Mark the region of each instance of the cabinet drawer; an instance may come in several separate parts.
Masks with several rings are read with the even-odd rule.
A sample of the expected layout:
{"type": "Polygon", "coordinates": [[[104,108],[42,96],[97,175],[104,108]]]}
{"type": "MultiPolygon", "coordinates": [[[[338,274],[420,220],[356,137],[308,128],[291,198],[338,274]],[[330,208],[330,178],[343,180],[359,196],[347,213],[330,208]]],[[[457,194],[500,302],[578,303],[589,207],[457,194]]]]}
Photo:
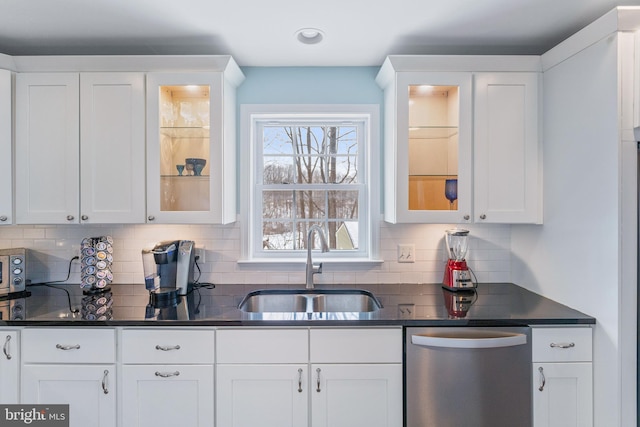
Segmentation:
{"type": "Polygon", "coordinates": [[[588,327],[583,328],[533,328],[532,333],[533,357],[533,362],[573,362],[578,361],[587,362],[592,360],[592,329],[588,327]]]}
{"type": "Polygon", "coordinates": [[[31,329],[27,328],[22,331],[22,358],[24,363],[115,363],[115,333],[114,329],[63,328],[35,328],[31,329]]]}
{"type": "Polygon", "coordinates": [[[402,330],[398,328],[348,329],[310,329],[310,350],[312,363],[402,363],[402,330]]]}
{"type": "Polygon", "coordinates": [[[279,330],[275,329],[234,329],[232,330],[217,330],[217,363],[308,363],[308,329],[279,330]]]}
{"type": "Polygon", "coordinates": [[[126,329],[122,331],[121,341],[122,345],[122,362],[130,364],[142,363],[147,364],[162,364],[173,363],[188,364],[193,363],[210,364],[214,363],[215,334],[214,330],[201,330],[157,329],[126,329]]]}

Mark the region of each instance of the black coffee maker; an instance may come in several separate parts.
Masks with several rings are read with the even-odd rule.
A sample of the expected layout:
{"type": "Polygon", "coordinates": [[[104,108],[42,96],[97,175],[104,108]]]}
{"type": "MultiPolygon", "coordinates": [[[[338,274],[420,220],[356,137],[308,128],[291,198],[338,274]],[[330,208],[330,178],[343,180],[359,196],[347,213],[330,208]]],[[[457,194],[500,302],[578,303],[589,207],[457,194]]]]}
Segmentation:
{"type": "Polygon", "coordinates": [[[150,293],[150,304],[159,305],[176,304],[180,295],[185,295],[190,291],[194,281],[193,277],[195,264],[195,243],[189,240],[161,241],[153,249],[142,251],[145,280],[145,287],[150,293]]]}

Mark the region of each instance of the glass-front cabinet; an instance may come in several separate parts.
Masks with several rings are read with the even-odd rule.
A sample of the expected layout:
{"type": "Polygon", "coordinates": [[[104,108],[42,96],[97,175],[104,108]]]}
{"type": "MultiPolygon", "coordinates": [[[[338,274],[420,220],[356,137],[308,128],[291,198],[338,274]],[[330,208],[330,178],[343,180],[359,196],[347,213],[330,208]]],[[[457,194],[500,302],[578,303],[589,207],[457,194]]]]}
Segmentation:
{"type": "Polygon", "coordinates": [[[398,72],[386,83],[385,92],[385,220],[389,222],[407,223],[414,222],[464,222],[470,220],[471,210],[471,154],[472,122],[471,73],[457,72],[450,73],[428,72],[398,72]],[[387,125],[395,122],[395,126],[387,125]]]}
{"type": "Polygon", "coordinates": [[[235,87],[244,79],[241,72],[233,62],[232,79],[226,72],[188,73],[151,73],[147,75],[147,126],[147,221],[162,223],[228,223],[236,221],[235,134],[235,87]]]}

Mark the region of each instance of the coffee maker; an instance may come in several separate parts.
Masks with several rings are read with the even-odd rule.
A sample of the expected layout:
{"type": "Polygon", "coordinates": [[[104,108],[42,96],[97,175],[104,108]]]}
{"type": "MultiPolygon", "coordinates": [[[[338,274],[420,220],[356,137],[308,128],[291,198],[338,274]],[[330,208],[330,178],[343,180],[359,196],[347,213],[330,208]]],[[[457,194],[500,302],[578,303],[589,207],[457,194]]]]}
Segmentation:
{"type": "Polygon", "coordinates": [[[177,303],[179,297],[187,294],[194,282],[193,278],[195,262],[195,242],[188,240],[176,240],[157,243],[153,249],[142,251],[144,273],[145,277],[145,287],[150,293],[150,304],[157,305],[172,304],[177,303]]]}
{"type": "Polygon", "coordinates": [[[453,291],[465,289],[474,289],[475,285],[471,277],[471,272],[466,262],[465,257],[468,247],[468,239],[469,231],[456,228],[446,230],[446,243],[448,256],[449,258],[444,272],[443,285],[449,290],[453,291]]]}

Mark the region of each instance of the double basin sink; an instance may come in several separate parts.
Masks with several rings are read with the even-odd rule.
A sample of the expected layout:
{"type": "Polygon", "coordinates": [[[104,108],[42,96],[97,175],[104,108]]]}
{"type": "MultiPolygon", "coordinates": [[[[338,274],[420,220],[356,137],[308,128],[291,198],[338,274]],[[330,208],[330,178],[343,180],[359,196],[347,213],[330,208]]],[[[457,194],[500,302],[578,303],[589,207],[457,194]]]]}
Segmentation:
{"type": "Polygon", "coordinates": [[[354,289],[330,289],[326,290],[314,289],[267,289],[250,292],[246,295],[239,305],[239,309],[255,318],[278,318],[277,314],[287,314],[286,318],[298,318],[302,319],[323,318],[345,319],[354,318],[366,318],[382,308],[380,301],[369,291],[354,289]]]}

